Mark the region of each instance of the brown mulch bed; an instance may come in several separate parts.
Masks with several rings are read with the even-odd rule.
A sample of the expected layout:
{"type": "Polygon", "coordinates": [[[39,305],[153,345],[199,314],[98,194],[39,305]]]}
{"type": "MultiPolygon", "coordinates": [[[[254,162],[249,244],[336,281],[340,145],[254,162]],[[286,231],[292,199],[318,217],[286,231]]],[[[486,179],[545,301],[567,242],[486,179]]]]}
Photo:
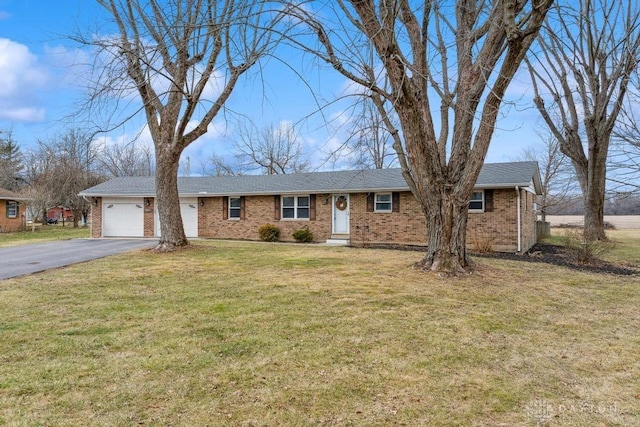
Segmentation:
{"type": "Polygon", "coordinates": [[[576,262],[563,246],[541,243],[537,243],[526,253],[521,255],[512,253],[471,253],[476,257],[506,259],[527,262],[543,263],[566,267],[572,269],[586,272],[603,274],[622,275],[626,276],[640,274],[640,269],[611,263],[604,261],[599,261],[587,264],[576,262]]]}
{"type": "MultiPolygon", "coordinates": [[[[505,259],[524,262],[540,263],[561,266],[580,271],[601,274],[608,274],[625,276],[636,275],[640,275],[640,266],[636,266],[632,267],[610,263],[605,261],[599,261],[587,264],[578,262],[574,259],[563,246],[541,243],[537,243],[530,250],[523,254],[497,252],[485,253],[469,252],[469,255],[476,257],[483,258],[505,259]]],[[[403,250],[424,251],[424,246],[404,245],[371,244],[364,247],[373,248],[403,250]]]]}

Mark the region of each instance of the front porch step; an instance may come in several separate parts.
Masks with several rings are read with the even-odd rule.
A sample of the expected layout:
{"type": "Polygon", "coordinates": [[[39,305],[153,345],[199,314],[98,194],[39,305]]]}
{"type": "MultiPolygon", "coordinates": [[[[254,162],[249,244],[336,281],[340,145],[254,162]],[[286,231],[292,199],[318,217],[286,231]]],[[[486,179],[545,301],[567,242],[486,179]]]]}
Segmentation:
{"type": "Polygon", "coordinates": [[[332,234],[330,238],[328,239],[327,239],[326,243],[332,245],[349,245],[350,241],[350,235],[348,234],[332,234]]]}

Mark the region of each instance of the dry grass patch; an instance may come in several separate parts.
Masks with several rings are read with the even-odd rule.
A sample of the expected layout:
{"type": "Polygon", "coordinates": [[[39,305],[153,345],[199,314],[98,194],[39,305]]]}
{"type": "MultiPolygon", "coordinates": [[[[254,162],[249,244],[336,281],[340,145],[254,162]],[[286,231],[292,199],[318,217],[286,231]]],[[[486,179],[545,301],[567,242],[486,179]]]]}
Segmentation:
{"type": "Polygon", "coordinates": [[[413,252],[258,243],[203,242],[191,250],[159,255],[149,251],[109,258],[48,273],[0,282],[0,425],[375,425],[544,425],[634,425],[640,415],[639,363],[640,278],[585,274],[551,266],[481,258],[477,275],[446,280],[410,268],[420,255],[413,252]]]}
{"type": "Polygon", "coordinates": [[[0,233],[0,247],[6,247],[60,240],[64,240],[82,238],[88,238],[90,231],[88,227],[74,228],[72,226],[50,225],[45,226],[41,226],[32,232],[30,228],[26,231],[6,233],[0,233]]]}

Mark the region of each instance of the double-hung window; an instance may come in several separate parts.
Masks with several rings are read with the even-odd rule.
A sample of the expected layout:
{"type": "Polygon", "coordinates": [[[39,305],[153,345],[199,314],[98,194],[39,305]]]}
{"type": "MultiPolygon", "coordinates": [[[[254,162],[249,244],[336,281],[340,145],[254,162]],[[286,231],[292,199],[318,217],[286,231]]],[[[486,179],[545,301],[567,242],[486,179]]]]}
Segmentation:
{"type": "Polygon", "coordinates": [[[18,214],[18,203],[15,201],[7,201],[6,204],[6,217],[9,218],[17,218],[18,214]]]}
{"type": "Polygon", "coordinates": [[[484,193],[481,189],[480,191],[474,191],[472,194],[471,199],[469,203],[469,211],[472,212],[483,212],[484,210],[484,193]]]}
{"type": "Polygon", "coordinates": [[[242,200],[241,197],[229,197],[229,209],[228,218],[230,219],[234,219],[238,220],[241,219],[242,200]]]}
{"type": "Polygon", "coordinates": [[[310,207],[310,196],[282,196],[282,219],[309,219],[310,207]]]}
{"type": "Polygon", "coordinates": [[[392,193],[375,193],[375,212],[386,212],[384,213],[392,212],[392,193]]]}

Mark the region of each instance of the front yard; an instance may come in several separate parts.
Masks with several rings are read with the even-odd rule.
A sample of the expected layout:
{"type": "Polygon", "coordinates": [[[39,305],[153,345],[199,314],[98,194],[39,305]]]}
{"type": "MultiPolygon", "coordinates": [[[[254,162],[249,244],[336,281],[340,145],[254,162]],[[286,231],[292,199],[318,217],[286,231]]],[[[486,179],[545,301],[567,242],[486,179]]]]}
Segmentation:
{"type": "Polygon", "coordinates": [[[60,240],[64,240],[78,238],[89,238],[89,227],[74,228],[68,224],[66,226],[58,225],[44,225],[38,224],[33,232],[30,225],[28,231],[8,233],[0,233],[0,247],[14,246],[60,240]]]}
{"type": "MultiPolygon", "coordinates": [[[[411,268],[421,254],[412,252],[303,245],[201,241],[179,253],[157,255],[150,251],[114,257],[23,278],[0,281],[0,425],[183,425],[187,426],[364,425],[536,426],[541,425],[640,425],[640,291],[640,277],[590,273],[546,264],[477,257],[478,270],[469,277],[443,279],[411,268]]],[[[612,233],[619,242],[607,258],[638,269],[640,265],[640,233],[612,233]]]]}

